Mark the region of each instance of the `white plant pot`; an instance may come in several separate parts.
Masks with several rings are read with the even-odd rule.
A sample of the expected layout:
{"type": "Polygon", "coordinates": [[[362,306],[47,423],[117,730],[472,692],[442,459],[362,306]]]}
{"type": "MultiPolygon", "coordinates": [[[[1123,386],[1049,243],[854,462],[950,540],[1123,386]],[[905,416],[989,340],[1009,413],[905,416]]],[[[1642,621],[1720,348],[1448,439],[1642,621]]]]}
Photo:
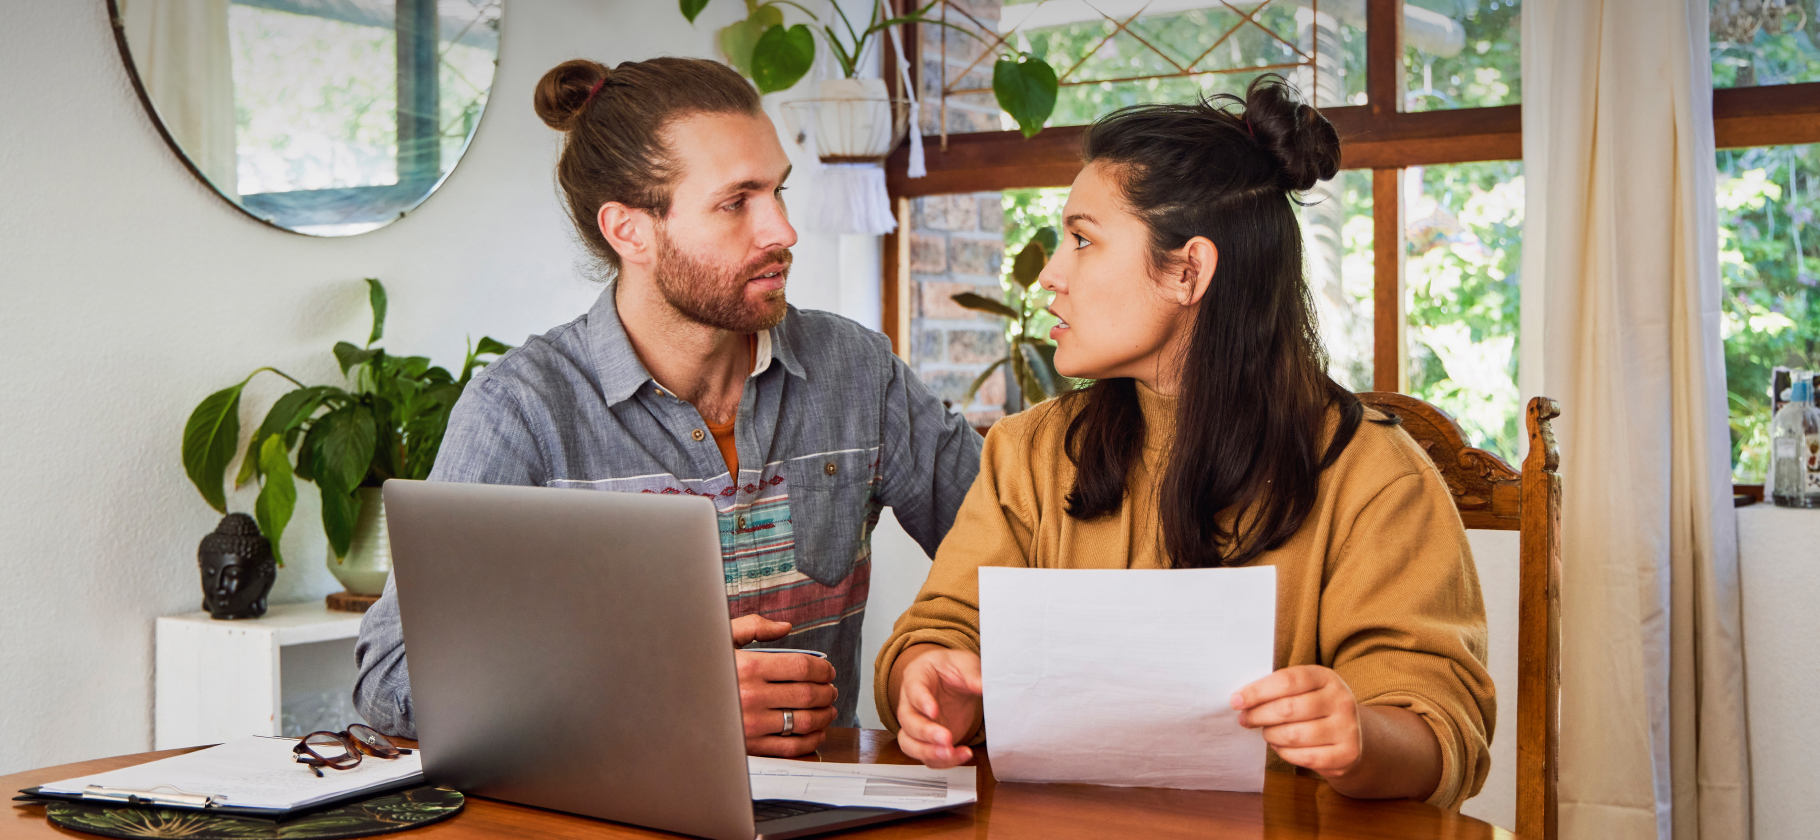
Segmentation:
{"type": "Polygon", "coordinates": [[[849,162],[882,158],[889,153],[899,137],[890,98],[884,80],[875,78],[861,79],[840,78],[822,81],[816,104],[816,143],[819,156],[825,160],[849,162]]]}
{"type": "Polygon", "coordinates": [[[356,492],[361,500],[361,508],[357,517],[347,557],[336,558],[332,545],[327,551],[327,564],[333,576],[345,586],[348,592],[363,595],[382,595],[392,567],[388,532],[384,508],[382,492],[379,488],[359,488],[356,492]]]}

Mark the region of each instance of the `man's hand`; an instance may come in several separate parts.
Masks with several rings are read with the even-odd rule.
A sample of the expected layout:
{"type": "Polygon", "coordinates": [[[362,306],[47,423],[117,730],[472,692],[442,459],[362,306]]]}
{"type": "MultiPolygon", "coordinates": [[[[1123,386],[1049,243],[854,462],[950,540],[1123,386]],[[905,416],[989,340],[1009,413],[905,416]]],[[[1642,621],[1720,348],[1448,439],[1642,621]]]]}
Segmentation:
{"type": "Polygon", "coordinates": [[[1364,750],[1359,711],[1349,686],[1332,670],[1323,666],[1308,665],[1285,668],[1242,688],[1230,698],[1232,707],[1240,712],[1239,723],[1247,728],[1261,729],[1266,741],[1285,762],[1316,771],[1326,778],[1342,776],[1358,765],[1364,750]]]}
{"type": "MultiPolygon", "coordinates": [[[[825,730],[837,716],[833,704],[838,692],[832,684],[836,670],[824,659],[803,654],[756,653],[736,650],[735,654],[747,751],[752,755],[792,757],[814,752],[825,738],[825,730]],[[783,736],[785,710],[792,712],[792,734],[783,736]]],[[[732,643],[737,649],[755,641],[769,641],[785,637],[792,625],[753,614],[731,620],[732,643]]]]}
{"type": "Polygon", "coordinates": [[[895,710],[900,726],[897,742],[907,755],[933,768],[947,768],[960,765],[973,758],[970,748],[957,744],[976,730],[981,722],[983,685],[980,657],[972,653],[925,644],[913,646],[902,654],[894,668],[897,686],[895,710]]]}

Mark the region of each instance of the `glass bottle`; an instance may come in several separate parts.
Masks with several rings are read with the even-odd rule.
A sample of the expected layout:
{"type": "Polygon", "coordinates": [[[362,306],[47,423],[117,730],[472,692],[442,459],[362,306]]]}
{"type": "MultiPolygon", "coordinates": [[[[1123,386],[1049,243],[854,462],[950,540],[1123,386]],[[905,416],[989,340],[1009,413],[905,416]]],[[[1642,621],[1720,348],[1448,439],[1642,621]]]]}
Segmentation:
{"type": "Polygon", "coordinates": [[[1790,401],[1775,414],[1771,428],[1773,454],[1770,481],[1772,502],[1778,506],[1820,508],[1820,409],[1814,405],[1811,377],[1798,373],[1792,386],[1790,401]]]}

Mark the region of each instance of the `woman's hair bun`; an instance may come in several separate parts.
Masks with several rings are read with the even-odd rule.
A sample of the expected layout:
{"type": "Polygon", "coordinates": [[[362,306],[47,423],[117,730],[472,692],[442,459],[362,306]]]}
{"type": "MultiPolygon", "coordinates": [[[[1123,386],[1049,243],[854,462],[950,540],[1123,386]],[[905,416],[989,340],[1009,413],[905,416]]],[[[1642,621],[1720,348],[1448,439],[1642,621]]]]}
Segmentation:
{"type": "Polygon", "coordinates": [[[551,128],[566,132],[574,127],[597,84],[608,77],[610,71],[600,63],[584,59],[576,59],[562,63],[546,73],[539,82],[534,93],[534,107],[539,117],[551,128]]]}
{"type": "Polygon", "coordinates": [[[1302,191],[1312,188],[1319,181],[1332,178],[1338,172],[1341,158],[1339,138],[1331,123],[1316,110],[1302,101],[1294,88],[1280,76],[1268,73],[1254,81],[1247,90],[1243,117],[1259,145],[1277,160],[1281,172],[1280,183],[1284,189],[1302,191]]]}

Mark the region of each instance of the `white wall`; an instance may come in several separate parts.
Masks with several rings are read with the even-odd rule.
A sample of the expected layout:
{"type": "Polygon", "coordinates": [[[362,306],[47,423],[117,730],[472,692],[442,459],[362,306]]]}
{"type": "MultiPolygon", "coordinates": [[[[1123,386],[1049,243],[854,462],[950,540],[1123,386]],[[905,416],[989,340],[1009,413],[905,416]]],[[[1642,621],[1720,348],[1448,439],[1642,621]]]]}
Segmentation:
{"type": "MultiPolygon", "coordinates": [[[[0,379],[0,773],[151,748],[152,618],[199,608],[195,545],[218,520],[186,480],[179,458],[181,426],[197,401],[264,364],[307,380],[333,381],[329,348],[336,340],[364,338],[368,319],[361,276],[380,276],[390,288],[392,305],[385,346],[458,364],[465,336],[488,334],[513,344],[584,312],[599,291],[577,272],[580,253],[557,203],[551,174],[558,135],[538,122],[528,102],[534,83],[549,66],[579,55],[612,63],[662,54],[710,55],[711,32],[740,13],[739,3],[715,2],[692,29],[670,3],[645,0],[514,0],[508,2],[494,97],[468,154],[443,188],[408,218],[380,231],[346,239],[314,239],[265,228],[227,205],[190,175],[160,140],[121,67],[102,1],[6,3],[7,25],[0,29],[0,303],[0,334],[8,362],[0,379]]],[[[805,233],[790,294],[796,304],[877,317],[876,244],[805,233]]],[[[306,488],[283,549],[293,562],[281,571],[273,602],[316,600],[339,588],[325,570],[315,494],[306,488]]],[[[249,389],[243,415],[252,426],[280,389],[269,381],[249,389]]],[[[231,497],[232,509],[251,510],[251,492],[231,497]]],[[[796,182],[792,200],[802,201],[813,185],[796,182]]]]}

